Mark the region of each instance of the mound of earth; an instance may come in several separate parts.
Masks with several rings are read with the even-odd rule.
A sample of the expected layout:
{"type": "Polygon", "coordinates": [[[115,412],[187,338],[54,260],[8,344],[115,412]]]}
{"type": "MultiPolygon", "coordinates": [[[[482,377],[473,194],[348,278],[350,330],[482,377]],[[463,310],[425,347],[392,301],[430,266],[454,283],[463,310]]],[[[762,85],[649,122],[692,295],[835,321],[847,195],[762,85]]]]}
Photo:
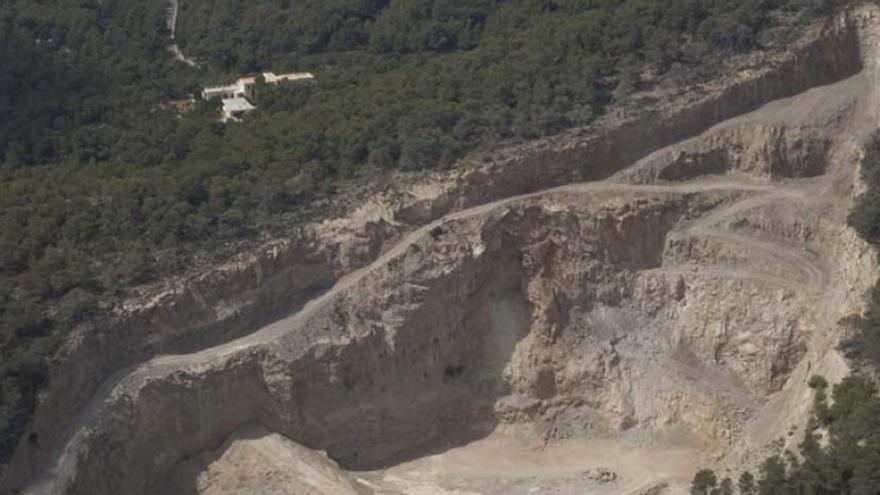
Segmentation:
{"type": "Polygon", "coordinates": [[[364,495],[371,492],[360,485],[324,454],[307,449],[277,434],[271,433],[257,425],[247,425],[236,430],[224,444],[218,449],[182,463],[172,477],[168,493],[218,495],[240,495],[260,493],[266,495],[364,495]]]}

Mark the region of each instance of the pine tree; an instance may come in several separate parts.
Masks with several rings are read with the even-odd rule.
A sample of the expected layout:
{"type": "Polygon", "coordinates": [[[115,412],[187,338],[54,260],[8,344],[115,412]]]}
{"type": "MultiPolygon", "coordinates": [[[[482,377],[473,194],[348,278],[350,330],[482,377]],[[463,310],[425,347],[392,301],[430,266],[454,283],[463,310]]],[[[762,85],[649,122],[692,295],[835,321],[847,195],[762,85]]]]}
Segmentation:
{"type": "Polygon", "coordinates": [[[734,486],[732,480],[729,478],[724,478],[721,482],[719,486],[711,491],[711,495],[734,495],[734,486]]]}
{"type": "Polygon", "coordinates": [[[813,432],[808,432],[800,446],[801,455],[803,459],[803,463],[797,474],[797,480],[803,492],[808,493],[840,493],[844,490],[838,466],[835,466],[831,457],[820,445],[817,437],[813,432]]]}
{"type": "Polygon", "coordinates": [[[711,495],[713,490],[717,484],[717,478],[713,471],[708,469],[703,469],[696,473],[693,479],[691,490],[691,495],[711,495]]]}
{"type": "Polygon", "coordinates": [[[772,456],[765,461],[761,469],[762,476],[758,484],[758,491],[759,495],[787,495],[789,491],[787,486],[786,469],[784,462],[780,456],[772,456]]]}
{"type": "Polygon", "coordinates": [[[856,460],[852,478],[850,481],[850,490],[853,495],[877,495],[880,491],[880,438],[876,437],[865,443],[864,447],[860,449],[860,457],[856,460]]]}
{"type": "Polygon", "coordinates": [[[755,481],[754,476],[749,472],[747,471],[742,473],[738,481],[739,495],[755,495],[756,491],[755,481]]]}

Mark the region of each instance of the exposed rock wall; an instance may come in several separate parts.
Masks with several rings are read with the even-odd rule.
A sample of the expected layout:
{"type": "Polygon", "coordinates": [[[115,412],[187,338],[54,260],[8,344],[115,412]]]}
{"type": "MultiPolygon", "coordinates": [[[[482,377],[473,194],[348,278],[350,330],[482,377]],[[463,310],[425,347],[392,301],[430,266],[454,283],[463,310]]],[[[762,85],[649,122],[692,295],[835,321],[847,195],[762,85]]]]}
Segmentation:
{"type": "Polygon", "coordinates": [[[765,274],[762,265],[744,265],[741,272],[719,263],[711,251],[690,259],[700,268],[689,272],[675,260],[676,246],[668,241],[673,231],[702,236],[701,223],[769,191],[765,187],[721,184],[704,186],[625,186],[593,187],[513,201],[507,205],[441,223],[340,291],[328,294],[301,316],[249,338],[185,357],[153,360],[126,377],[100,401],[91,422],[70,444],[77,454],[69,458],[67,493],[160,493],[167,474],[181,461],[223,441],[238,425],[256,422],[312,448],[324,450],[347,467],[375,468],[437,438],[465,438],[477,424],[487,428],[503,422],[532,423],[557,438],[638,428],[655,432],[684,425],[707,438],[723,441],[735,437],[745,418],[760,413],[763,396],[778,390],[805,355],[825,305],[817,305],[810,289],[817,281],[765,274]]]}
{"type": "MultiPolygon", "coordinates": [[[[587,305],[602,299],[619,300],[617,281],[627,280],[625,271],[659,264],[665,233],[683,217],[707,209],[725,198],[712,195],[645,199],[635,208],[612,197],[607,204],[576,206],[553,212],[530,200],[492,217],[477,216],[445,225],[442,232],[425,236],[381,268],[320,306],[292,332],[207,351],[182,368],[166,367],[162,361],[142,367],[119,384],[94,417],[97,422],[77,440],[77,467],[68,493],[147,493],[158,493],[162,480],[181,459],[197,454],[207,445],[217,445],[238,425],[255,421],[309,446],[325,450],[348,467],[372,467],[440,436],[462,433],[468,425],[496,422],[495,400],[510,396],[525,398],[518,417],[540,414],[568,399],[570,387],[583,392],[583,376],[555,377],[555,364],[538,359],[548,345],[561,352],[564,346],[555,335],[566,329],[565,315],[572,304],[587,305]],[[593,256],[570,256],[575,252],[593,256]]],[[[598,390],[608,381],[592,381],[598,390]]]]}
{"type": "Polygon", "coordinates": [[[679,181],[705,175],[739,172],[766,179],[810,177],[822,175],[833,140],[828,137],[816,134],[807,129],[795,129],[784,126],[771,126],[751,124],[743,124],[728,128],[714,135],[712,139],[698,141],[699,145],[688,147],[645,159],[636,166],[623,172],[627,180],[637,183],[653,183],[659,181],[679,181]]]}

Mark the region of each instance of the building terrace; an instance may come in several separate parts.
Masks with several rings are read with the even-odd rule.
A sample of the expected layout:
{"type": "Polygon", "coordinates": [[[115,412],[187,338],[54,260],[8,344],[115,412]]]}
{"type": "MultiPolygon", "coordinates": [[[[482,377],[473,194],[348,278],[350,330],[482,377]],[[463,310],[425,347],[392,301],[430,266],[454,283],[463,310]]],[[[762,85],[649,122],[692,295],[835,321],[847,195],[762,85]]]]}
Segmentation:
{"type": "MultiPolygon", "coordinates": [[[[252,76],[240,78],[234,83],[227,85],[205,87],[202,92],[202,98],[207,101],[219,98],[223,101],[222,121],[226,122],[230,120],[237,121],[246,113],[257,109],[249,100],[254,99],[258,78],[252,76]]],[[[272,72],[263,72],[262,77],[266,84],[276,85],[283,82],[303,81],[314,79],[314,75],[308,72],[300,73],[293,73],[277,75],[272,72]]]]}

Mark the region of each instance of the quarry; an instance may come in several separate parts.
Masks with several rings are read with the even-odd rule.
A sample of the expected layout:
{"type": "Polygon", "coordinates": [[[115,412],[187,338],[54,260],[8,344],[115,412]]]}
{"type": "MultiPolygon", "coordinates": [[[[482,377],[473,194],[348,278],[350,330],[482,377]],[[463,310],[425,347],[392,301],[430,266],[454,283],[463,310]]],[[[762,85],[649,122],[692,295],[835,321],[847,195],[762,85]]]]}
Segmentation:
{"type": "Polygon", "coordinates": [[[837,381],[851,369],[839,348],[878,273],[876,254],[845,222],[852,200],[862,191],[858,166],[880,122],[880,8],[862,6],[816,27],[790,50],[670,102],[645,115],[609,120],[559,136],[498,151],[463,167],[426,175],[378,193],[341,217],[315,223],[226,264],[129,301],[110,322],[74,337],[26,436],[3,477],[17,492],[32,494],[438,494],[685,494],[695,471],[703,466],[733,474],[799,442],[814,393],[806,384],[815,373],[837,381]]]}

